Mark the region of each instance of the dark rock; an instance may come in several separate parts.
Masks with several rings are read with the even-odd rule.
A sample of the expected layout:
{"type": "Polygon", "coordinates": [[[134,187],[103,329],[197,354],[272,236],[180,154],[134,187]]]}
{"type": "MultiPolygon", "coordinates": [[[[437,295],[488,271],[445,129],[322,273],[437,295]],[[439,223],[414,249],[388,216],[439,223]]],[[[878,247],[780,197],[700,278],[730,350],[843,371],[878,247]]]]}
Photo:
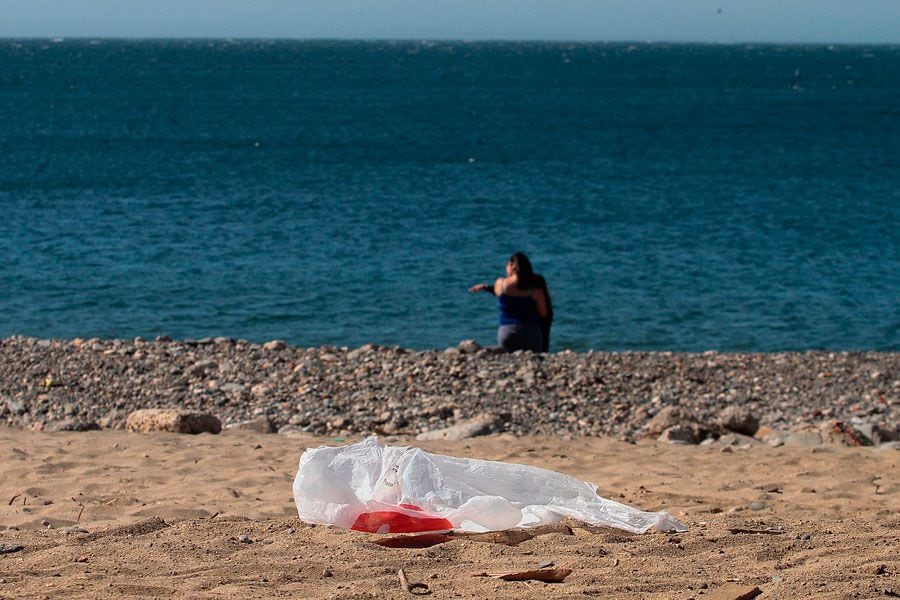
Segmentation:
{"type": "Polygon", "coordinates": [[[68,431],[79,432],[99,430],[101,429],[100,425],[94,421],[87,421],[76,419],[67,419],[51,424],[49,429],[52,431],[68,431]]]}
{"type": "Polygon", "coordinates": [[[871,434],[867,436],[875,443],[885,443],[889,442],[900,441],[900,428],[882,423],[876,422],[872,424],[872,429],[871,434]]]}
{"type": "Polygon", "coordinates": [[[846,423],[833,419],[821,423],[820,432],[823,439],[826,443],[832,443],[850,446],[872,446],[873,444],[870,439],[846,423]]]}
{"type": "Polygon", "coordinates": [[[679,444],[697,444],[700,440],[697,431],[693,428],[687,425],[678,424],[670,427],[661,432],[658,438],[659,441],[679,444]]]}
{"type": "Polygon", "coordinates": [[[753,436],[759,428],[759,419],[751,412],[749,408],[742,406],[728,406],[719,413],[718,425],[727,430],[737,433],[749,436],[753,436]]]}
{"type": "Polygon", "coordinates": [[[277,429],[275,425],[269,417],[264,415],[252,419],[228,425],[225,427],[228,429],[251,431],[265,434],[276,433],[277,429]]]}

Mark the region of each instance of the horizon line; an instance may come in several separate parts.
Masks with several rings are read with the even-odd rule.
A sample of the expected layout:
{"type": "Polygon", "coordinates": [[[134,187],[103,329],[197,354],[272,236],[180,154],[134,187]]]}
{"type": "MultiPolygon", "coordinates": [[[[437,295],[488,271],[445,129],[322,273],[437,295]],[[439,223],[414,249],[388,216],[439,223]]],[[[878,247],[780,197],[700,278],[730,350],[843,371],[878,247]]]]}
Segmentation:
{"type": "Polygon", "coordinates": [[[54,43],[69,41],[260,41],[283,42],[332,42],[365,43],[380,42],[421,44],[425,43],[444,44],[448,43],[529,44],[624,45],[693,45],[720,46],[812,46],[835,47],[879,46],[896,47],[900,46],[900,42],[775,41],[727,41],[677,40],[651,40],[617,39],[594,40],[557,38],[449,38],[406,37],[284,37],[230,36],[107,36],[59,35],[37,36],[8,36],[0,35],[0,42],[21,41],[48,41],[54,43]]]}

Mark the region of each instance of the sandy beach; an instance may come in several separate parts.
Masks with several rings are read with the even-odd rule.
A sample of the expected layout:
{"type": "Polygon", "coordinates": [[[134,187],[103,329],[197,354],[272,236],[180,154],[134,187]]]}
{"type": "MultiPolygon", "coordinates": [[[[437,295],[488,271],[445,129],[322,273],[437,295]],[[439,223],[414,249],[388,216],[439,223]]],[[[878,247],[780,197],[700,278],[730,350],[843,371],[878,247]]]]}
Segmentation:
{"type": "Polygon", "coordinates": [[[430,598],[659,600],[900,599],[900,163],[900,2],[843,2],[841,11],[813,10],[801,3],[671,3],[547,2],[373,3],[343,11],[339,2],[176,3],[42,2],[0,0],[0,455],[0,599],[167,598],[358,600],[430,598]],[[366,444],[363,459],[304,464],[303,478],[293,487],[301,456],[309,448],[357,443],[375,436],[388,445],[551,470],[597,486],[603,504],[584,483],[480,463],[476,468],[366,444]],[[360,512],[336,479],[373,487],[375,500],[360,512]],[[368,533],[312,523],[323,504],[368,533]],[[434,532],[398,536],[404,524],[426,521],[434,532]],[[578,522],[599,515],[629,531],[578,522]],[[656,514],[641,522],[616,502],[656,514]],[[377,479],[364,462],[387,456],[377,479]],[[442,477],[443,489],[411,489],[442,477]]]}
{"type": "Polygon", "coordinates": [[[762,598],[879,598],[900,595],[900,474],[897,451],[890,448],[852,448],[834,445],[729,448],[648,442],[635,444],[596,438],[486,436],[458,442],[418,442],[410,438],[389,438],[390,443],[411,443],[438,453],[529,464],[560,471],[598,484],[601,495],[648,510],[666,510],[689,526],[688,533],[637,535],[570,524],[573,531],[543,534],[514,546],[458,538],[426,549],[386,548],[371,543],[384,537],[303,524],[298,520],[290,489],[300,455],[307,446],[341,443],[333,438],[226,431],[219,435],[135,434],[119,430],[46,433],[0,429],[0,544],[8,551],[0,556],[0,598],[196,597],[223,598],[405,598],[396,573],[402,567],[411,582],[427,584],[433,598],[483,597],[734,598],[758,588],[762,598]],[[552,562],[555,568],[573,570],[562,583],[516,582],[472,575],[525,571],[552,562]]]}

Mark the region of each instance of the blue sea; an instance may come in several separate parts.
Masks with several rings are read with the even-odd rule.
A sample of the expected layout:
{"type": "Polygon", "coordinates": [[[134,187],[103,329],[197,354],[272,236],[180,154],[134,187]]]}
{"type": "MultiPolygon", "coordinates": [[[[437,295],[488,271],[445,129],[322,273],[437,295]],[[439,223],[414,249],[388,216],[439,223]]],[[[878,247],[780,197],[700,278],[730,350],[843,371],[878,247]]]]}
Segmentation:
{"type": "Polygon", "coordinates": [[[524,250],[549,284],[556,311],[551,350],[767,351],[817,349],[900,349],[900,46],[829,46],[198,40],[4,40],[0,46],[0,337],[231,337],[259,341],[278,338],[303,346],[381,344],[420,349],[451,347],[467,337],[494,344],[497,308],[492,296],[467,294],[467,286],[499,277],[511,252],[524,250]]]}

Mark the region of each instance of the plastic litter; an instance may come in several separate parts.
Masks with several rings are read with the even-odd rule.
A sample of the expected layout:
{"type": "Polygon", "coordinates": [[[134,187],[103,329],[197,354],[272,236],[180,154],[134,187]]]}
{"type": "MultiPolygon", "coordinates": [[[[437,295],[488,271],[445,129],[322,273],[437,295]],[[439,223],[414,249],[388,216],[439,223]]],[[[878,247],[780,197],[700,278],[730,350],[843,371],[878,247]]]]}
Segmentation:
{"type": "Polygon", "coordinates": [[[659,531],[686,531],[686,527],[665,512],[646,512],[600,497],[596,486],[561,473],[526,465],[454,457],[429,453],[411,446],[386,446],[373,436],[359,443],[337,447],[323,446],[306,450],[301,457],[293,491],[300,519],[306,522],[376,533],[404,533],[454,530],[480,532],[532,527],[554,523],[568,517],[596,526],[609,526],[641,534],[651,529],[659,531]]]}

